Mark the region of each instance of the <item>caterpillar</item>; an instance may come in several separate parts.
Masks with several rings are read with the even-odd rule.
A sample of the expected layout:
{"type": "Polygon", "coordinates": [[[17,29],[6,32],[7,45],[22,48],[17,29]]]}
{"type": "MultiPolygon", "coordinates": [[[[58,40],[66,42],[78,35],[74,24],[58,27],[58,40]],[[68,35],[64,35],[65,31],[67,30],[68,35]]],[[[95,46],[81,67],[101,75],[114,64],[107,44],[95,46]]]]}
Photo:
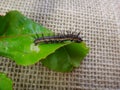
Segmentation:
{"type": "Polygon", "coordinates": [[[35,38],[34,43],[36,45],[40,44],[38,43],[44,43],[42,42],[47,43],[61,43],[67,41],[76,42],[74,43],[79,43],[83,41],[81,37],[79,37],[80,33],[80,32],[77,34],[76,35],[73,31],[72,33],[70,32],[66,33],[68,34],[56,34],[52,36],[44,36],[42,33],[42,37],[39,37],[37,33],[36,36],[38,37],[35,38]]]}

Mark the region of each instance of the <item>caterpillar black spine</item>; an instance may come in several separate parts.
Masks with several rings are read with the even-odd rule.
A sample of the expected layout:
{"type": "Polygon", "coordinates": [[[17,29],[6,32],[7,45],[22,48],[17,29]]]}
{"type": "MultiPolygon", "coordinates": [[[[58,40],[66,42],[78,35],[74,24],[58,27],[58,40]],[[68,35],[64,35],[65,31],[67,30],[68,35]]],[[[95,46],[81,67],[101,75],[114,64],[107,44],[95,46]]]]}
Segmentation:
{"type": "Polygon", "coordinates": [[[68,32],[66,33],[68,34],[55,34],[52,36],[44,36],[44,34],[42,34],[42,37],[39,37],[37,33],[36,35],[36,39],[35,37],[34,43],[35,45],[39,45],[38,44],[43,42],[47,44],[48,43],[60,43],[66,41],[71,41],[77,43],[79,43],[83,41],[81,37],[79,37],[80,33],[80,32],[76,34],[74,33],[76,32],[70,32],[72,31],[68,32]]]}

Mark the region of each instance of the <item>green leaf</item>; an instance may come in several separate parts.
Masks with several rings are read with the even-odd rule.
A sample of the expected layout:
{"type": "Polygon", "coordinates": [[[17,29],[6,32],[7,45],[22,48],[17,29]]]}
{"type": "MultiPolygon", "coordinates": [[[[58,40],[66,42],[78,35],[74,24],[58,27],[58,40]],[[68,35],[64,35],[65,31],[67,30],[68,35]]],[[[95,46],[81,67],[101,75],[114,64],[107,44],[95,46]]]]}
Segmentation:
{"type": "Polygon", "coordinates": [[[82,43],[77,44],[79,43],[73,43],[66,46],[65,47],[69,55],[71,60],[70,60],[72,65],[74,66],[72,67],[78,67],[82,61],[86,56],[89,52],[89,48],[86,46],[85,42],[80,42],[82,43]]]}
{"type": "Polygon", "coordinates": [[[56,52],[50,55],[45,59],[41,61],[43,65],[49,68],[50,69],[55,70],[53,71],[66,72],[71,71],[73,68],[72,64],[71,66],[71,61],[69,60],[71,60],[69,55],[68,54],[68,53],[64,47],[61,48],[57,50],[56,51],[56,52]]]}
{"type": "Polygon", "coordinates": [[[36,34],[36,33],[40,35],[39,36],[43,33],[44,35],[51,34],[52,34],[52,32],[46,28],[41,25],[40,25],[36,23],[24,16],[20,13],[17,11],[12,11],[10,12],[9,12],[3,17],[4,16],[0,16],[0,34],[1,34],[0,39],[0,55],[11,58],[13,60],[18,64],[21,65],[30,65],[35,63],[42,59],[47,58],[45,57],[52,53],[56,51],[55,50],[65,45],[69,44],[70,43],[58,44],[42,44],[35,46],[33,42],[34,40],[33,36],[37,35],[36,34]]]}
{"type": "Polygon", "coordinates": [[[41,61],[43,65],[47,67],[52,70],[62,72],[68,72],[72,70],[73,70],[74,67],[78,67],[79,66],[81,62],[85,57],[89,51],[89,49],[84,42],[80,42],[82,43],[77,44],[79,43],[72,43],[63,47],[59,49],[54,53],[50,55],[44,60],[41,61]]]}
{"type": "Polygon", "coordinates": [[[11,79],[6,76],[5,74],[1,73],[0,74],[0,90],[13,90],[12,87],[13,83],[11,79]]]}
{"type": "MultiPolygon", "coordinates": [[[[1,21],[3,21],[4,16],[0,16],[0,24],[0,25],[4,23],[2,22],[1,21]]],[[[0,29],[0,35],[4,34],[3,33],[2,29],[1,31],[0,29]]]]}
{"type": "Polygon", "coordinates": [[[4,16],[0,16],[0,55],[11,58],[11,60],[14,60],[17,64],[22,65],[29,65],[34,64],[40,60],[42,60],[43,65],[44,65],[49,68],[56,71],[65,72],[71,71],[74,67],[78,67],[81,61],[82,61],[89,51],[89,49],[85,44],[84,42],[80,43],[75,43],[67,41],[63,43],[59,43],[45,44],[41,43],[41,44],[35,46],[33,42],[36,39],[32,38],[36,36],[36,32],[41,38],[43,36],[40,34],[45,34],[43,35],[48,36],[50,33],[52,36],[53,32],[52,31],[34,22],[21,14],[20,12],[16,11],[10,11],[4,16]]]}

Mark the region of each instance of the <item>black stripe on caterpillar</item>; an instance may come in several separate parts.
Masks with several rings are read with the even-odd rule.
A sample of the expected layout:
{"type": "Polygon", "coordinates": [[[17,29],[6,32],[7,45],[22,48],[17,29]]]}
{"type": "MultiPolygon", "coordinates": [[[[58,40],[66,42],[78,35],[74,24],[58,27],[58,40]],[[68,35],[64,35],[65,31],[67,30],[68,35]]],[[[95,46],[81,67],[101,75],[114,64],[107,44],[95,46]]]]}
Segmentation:
{"type": "Polygon", "coordinates": [[[72,33],[70,32],[66,34],[55,34],[52,36],[44,36],[42,33],[42,37],[39,37],[37,33],[34,41],[34,44],[37,45],[40,43],[47,43],[45,44],[50,43],[61,43],[67,41],[76,42],[74,43],[79,43],[83,41],[81,37],[79,37],[80,33],[80,32],[76,34],[73,32],[72,33]]]}

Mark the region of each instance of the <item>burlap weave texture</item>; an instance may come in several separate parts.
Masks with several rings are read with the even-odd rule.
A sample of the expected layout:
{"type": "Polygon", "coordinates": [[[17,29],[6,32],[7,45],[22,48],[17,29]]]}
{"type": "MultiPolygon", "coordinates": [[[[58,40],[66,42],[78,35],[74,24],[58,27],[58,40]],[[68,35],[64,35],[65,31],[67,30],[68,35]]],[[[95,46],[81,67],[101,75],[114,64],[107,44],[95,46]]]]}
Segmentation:
{"type": "Polygon", "coordinates": [[[4,73],[8,74],[9,78],[10,76],[14,82],[13,86],[14,90],[120,90],[120,36],[120,3],[119,5],[120,0],[0,0],[0,15],[5,15],[5,13],[11,10],[18,10],[28,17],[50,29],[55,31],[62,30],[75,30],[82,31],[82,35],[84,36],[84,41],[85,39],[87,44],[91,49],[89,55],[87,56],[81,64],[80,67],[69,73],[61,73],[52,71],[46,68],[40,64],[40,62],[32,66],[25,67],[16,65],[12,60],[11,62],[8,58],[2,57],[0,57],[0,72],[4,72],[4,73]]]}

